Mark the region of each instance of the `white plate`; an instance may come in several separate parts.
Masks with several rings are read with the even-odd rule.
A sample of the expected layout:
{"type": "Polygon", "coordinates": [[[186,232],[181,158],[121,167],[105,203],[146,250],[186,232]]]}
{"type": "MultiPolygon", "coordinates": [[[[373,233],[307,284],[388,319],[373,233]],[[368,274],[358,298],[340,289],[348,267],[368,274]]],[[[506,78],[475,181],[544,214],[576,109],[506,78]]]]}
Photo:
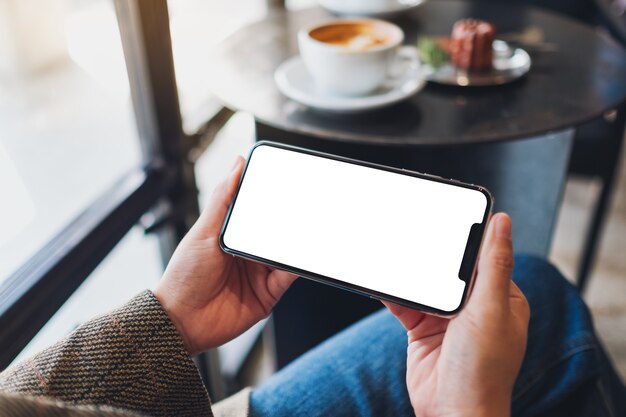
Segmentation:
{"type": "Polygon", "coordinates": [[[403,13],[420,5],[427,0],[396,0],[378,1],[356,0],[319,0],[319,5],[334,14],[345,16],[389,17],[403,13]]]}
{"type": "Polygon", "coordinates": [[[493,55],[493,67],[490,71],[476,72],[468,71],[460,69],[450,63],[446,64],[439,68],[431,70],[428,80],[435,83],[447,85],[466,86],[492,86],[505,84],[517,80],[529,72],[531,68],[531,59],[528,53],[524,50],[520,48],[513,48],[507,42],[500,40],[495,40],[493,43],[494,54],[493,55]]]}
{"type": "Polygon", "coordinates": [[[278,88],[284,95],[295,101],[319,110],[337,113],[356,113],[383,107],[402,101],[412,96],[422,89],[426,81],[426,74],[419,68],[406,66],[403,74],[389,81],[369,95],[356,97],[331,95],[318,89],[306,68],[300,56],[294,56],[281,64],[275,72],[274,78],[278,88]]]}

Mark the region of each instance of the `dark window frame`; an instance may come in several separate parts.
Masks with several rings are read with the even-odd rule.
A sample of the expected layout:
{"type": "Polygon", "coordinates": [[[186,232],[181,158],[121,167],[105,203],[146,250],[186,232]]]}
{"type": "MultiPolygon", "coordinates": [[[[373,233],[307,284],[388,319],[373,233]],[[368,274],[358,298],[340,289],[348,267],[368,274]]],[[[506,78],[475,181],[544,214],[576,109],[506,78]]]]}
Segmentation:
{"type": "MultiPolygon", "coordinates": [[[[152,212],[153,224],[147,229],[158,235],[162,261],[166,264],[177,245],[198,217],[199,211],[193,160],[197,159],[198,149],[206,147],[206,131],[215,131],[204,126],[194,135],[186,135],[183,131],[173,60],[167,0],[114,0],[126,64],[142,155],[142,166],[130,172],[114,184],[46,244],[0,286],[0,371],[6,368],[117,244],[146,213],[152,212]],[[188,157],[193,152],[196,158],[188,157]]],[[[215,353],[201,355],[196,362],[213,398],[223,397],[215,353]]],[[[233,113],[221,111],[217,117],[222,124],[233,113]]]]}

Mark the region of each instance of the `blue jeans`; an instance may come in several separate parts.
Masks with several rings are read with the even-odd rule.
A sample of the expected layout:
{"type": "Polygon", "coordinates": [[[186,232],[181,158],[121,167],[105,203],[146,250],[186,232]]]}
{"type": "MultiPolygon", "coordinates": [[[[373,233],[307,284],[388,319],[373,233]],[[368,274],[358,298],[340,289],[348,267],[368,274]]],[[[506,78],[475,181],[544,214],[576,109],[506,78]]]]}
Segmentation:
{"type": "MultiPolygon", "coordinates": [[[[531,307],[531,314],[527,352],[514,389],[512,407],[513,416],[543,416],[562,417],[590,416],[609,417],[626,416],[626,389],[612,367],[595,334],[589,312],[574,287],[570,285],[554,267],[542,260],[526,256],[517,256],[513,279],[526,295],[531,307]]],[[[290,364],[252,392],[250,416],[413,416],[405,383],[407,335],[405,331],[391,314],[384,309],[362,320],[321,344],[290,364]]]]}

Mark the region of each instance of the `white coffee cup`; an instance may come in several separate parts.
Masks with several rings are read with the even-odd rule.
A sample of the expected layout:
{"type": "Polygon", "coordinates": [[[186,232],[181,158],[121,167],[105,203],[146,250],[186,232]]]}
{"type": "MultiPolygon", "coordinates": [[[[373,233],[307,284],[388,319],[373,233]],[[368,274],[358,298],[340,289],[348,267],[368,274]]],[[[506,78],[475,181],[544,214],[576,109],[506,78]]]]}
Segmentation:
{"type": "Polygon", "coordinates": [[[306,67],[319,89],[328,94],[347,96],[359,96],[371,93],[392,77],[392,66],[399,60],[409,61],[413,65],[419,65],[417,49],[410,47],[399,48],[404,38],[404,32],[396,25],[382,20],[372,19],[335,19],[308,26],[301,29],[298,34],[298,42],[300,53],[306,67]]]}

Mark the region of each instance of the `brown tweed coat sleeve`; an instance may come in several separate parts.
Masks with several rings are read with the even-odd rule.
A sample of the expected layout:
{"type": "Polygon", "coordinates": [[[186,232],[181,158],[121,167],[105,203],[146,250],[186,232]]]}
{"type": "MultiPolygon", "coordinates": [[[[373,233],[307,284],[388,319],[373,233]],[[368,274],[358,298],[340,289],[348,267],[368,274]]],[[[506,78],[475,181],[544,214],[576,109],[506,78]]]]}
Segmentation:
{"type": "Polygon", "coordinates": [[[187,353],[176,330],[158,301],[150,291],[145,291],[117,310],[83,324],[68,337],[33,357],[15,365],[0,374],[0,416],[118,416],[129,415],[168,416],[211,416],[210,401],[195,366],[187,353]]]}

